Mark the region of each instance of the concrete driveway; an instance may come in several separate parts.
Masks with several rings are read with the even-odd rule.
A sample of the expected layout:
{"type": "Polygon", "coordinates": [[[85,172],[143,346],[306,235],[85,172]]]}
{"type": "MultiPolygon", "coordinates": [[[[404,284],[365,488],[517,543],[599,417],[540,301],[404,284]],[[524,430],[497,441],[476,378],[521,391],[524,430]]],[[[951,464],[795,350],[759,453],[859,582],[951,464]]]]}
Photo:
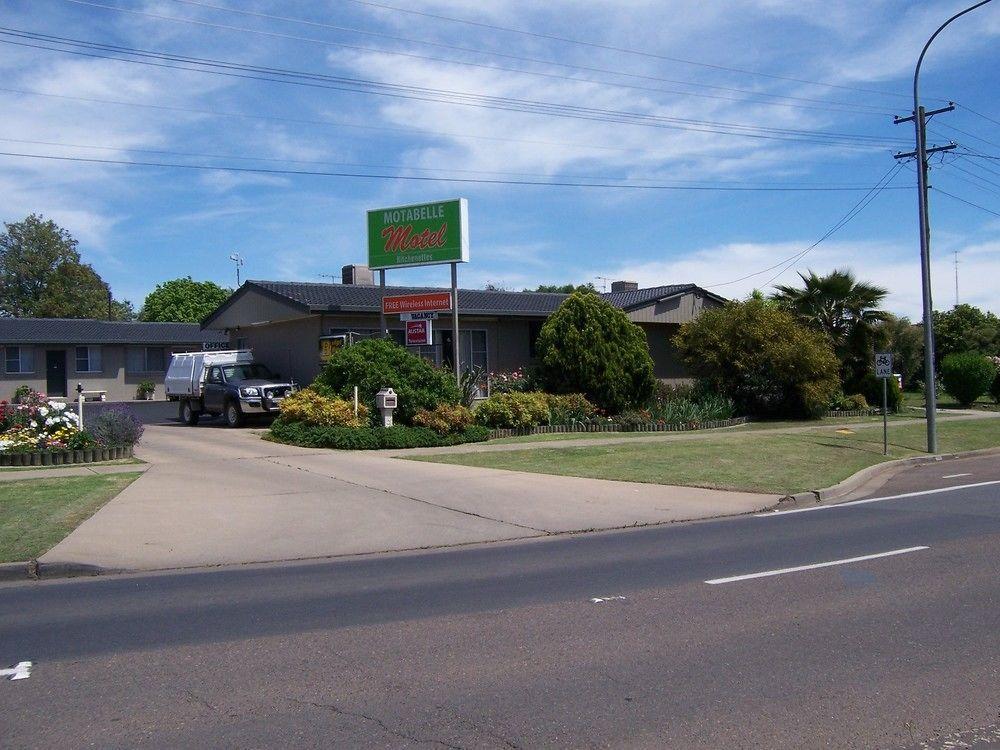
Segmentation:
{"type": "Polygon", "coordinates": [[[40,559],[44,563],[69,562],[90,564],[113,570],[140,570],[285,560],[418,549],[545,536],[554,534],[669,522],[756,511],[776,503],[777,496],[541,475],[401,460],[387,455],[296,448],[262,441],[257,430],[233,430],[210,424],[193,428],[174,423],[148,426],[137,455],[151,464],[144,475],[40,559]]]}

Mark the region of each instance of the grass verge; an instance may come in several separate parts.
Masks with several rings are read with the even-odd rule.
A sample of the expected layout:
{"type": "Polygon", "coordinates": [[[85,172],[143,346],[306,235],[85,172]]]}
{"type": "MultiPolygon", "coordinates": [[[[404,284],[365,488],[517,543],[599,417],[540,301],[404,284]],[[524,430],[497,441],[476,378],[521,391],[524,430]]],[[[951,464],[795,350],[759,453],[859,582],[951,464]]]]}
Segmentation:
{"type": "Polygon", "coordinates": [[[103,475],[17,480],[0,483],[0,562],[12,562],[37,558],[56,544],[137,478],[141,473],[129,473],[103,475]]]}
{"type": "MultiPolygon", "coordinates": [[[[831,429],[789,434],[747,433],[743,436],[731,433],[701,440],[572,447],[533,448],[520,451],[443,454],[408,457],[417,460],[539,473],[627,481],[696,486],[784,494],[831,486],[865,467],[888,460],[922,454],[926,435],[923,423],[890,427],[890,456],[882,456],[882,432],[871,428],[845,435],[831,429]]],[[[946,420],[939,423],[940,450],[945,453],[1000,446],[1000,419],[946,420]]]]}
{"type": "Polygon", "coordinates": [[[68,464],[52,466],[30,466],[4,467],[0,468],[0,474],[28,471],[43,471],[53,469],[104,467],[110,466],[143,464],[147,462],[134,458],[128,458],[102,462],[94,462],[83,464],[68,464]]]}

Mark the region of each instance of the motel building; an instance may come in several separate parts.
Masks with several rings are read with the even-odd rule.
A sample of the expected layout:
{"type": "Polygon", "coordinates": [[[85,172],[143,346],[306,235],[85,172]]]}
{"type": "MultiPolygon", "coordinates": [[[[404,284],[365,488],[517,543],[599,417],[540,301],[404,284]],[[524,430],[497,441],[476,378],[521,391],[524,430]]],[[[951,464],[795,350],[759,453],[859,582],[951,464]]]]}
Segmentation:
{"type": "MultiPolygon", "coordinates": [[[[247,280],[232,296],[202,322],[202,328],[228,336],[231,347],[253,349],[255,359],[301,383],[311,383],[334,348],[379,335],[382,292],[368,266],[349,265],[342,268],[342,283],[318,283],[247,280]]],[[[481,368],[486,372],[507,372],[536,363],[535,343],[542,325],[568,295],[564,294],[458,289],[460,369],[481,368]]],[[[696,317],[704,308],[721,306],[726,300],[692,283],[667,285],[640,289],[635,282],[617,281],[601,296],[623,311],[645,331],[657,378],[671,383],[686,380],[689,376],[670,342],[680,325],[696,317]]],[[[451,312],[441,312],[433,322],[431,343],[409,349],[441,367],[452,368],[453,333],[451,312]]],[[[405,323],[399,315],[387,314],[385,320],[391,338],[405,345],[405,323]]],[[[384,295],[420,295],[451,290],[386,286],[384,295]]]]}

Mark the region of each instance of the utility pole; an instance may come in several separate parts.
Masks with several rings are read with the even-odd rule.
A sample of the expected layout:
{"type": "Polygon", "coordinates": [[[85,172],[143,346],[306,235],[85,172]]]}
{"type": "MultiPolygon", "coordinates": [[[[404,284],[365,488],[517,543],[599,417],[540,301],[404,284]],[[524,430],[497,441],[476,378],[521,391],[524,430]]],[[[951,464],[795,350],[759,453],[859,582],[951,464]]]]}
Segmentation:
{"type": "Polygon", "coordinates": [[[954,110],[953,102],[947,107],[927,112],[919,101],[919,75],[923,60],[931,44],[946,27],[960,17],[992,1],[982,0],[949,18],[935,31],[925,44],[916,63],[913,81],[913,114],[909,117],[894,119],[895,124],[914,121],[916,147],[913,152],[895,155],[897,159],[917,157],[918,203],[923,311],[925,393],[925,411],[927,423],[927,449],[929,453],[937,453],[938,447],[936,424],[936,395],[934,353],[933,309],[931,290],[929,207],[927,191],[928,155],[935,152],[951,150],[956,144],[928,149],[926,145],[926,118],[933,115],[954,110]]]}

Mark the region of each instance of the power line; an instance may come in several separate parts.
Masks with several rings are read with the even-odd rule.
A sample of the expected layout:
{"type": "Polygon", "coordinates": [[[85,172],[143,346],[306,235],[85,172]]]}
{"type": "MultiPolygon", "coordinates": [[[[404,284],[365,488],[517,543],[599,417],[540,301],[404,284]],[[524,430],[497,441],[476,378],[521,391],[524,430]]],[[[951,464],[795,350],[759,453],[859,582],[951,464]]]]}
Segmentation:
{"type": "Polygon", "coordinates": [[[1000,120],[995,119],[987,115],[981,113],[966,106],[962,104],[958,104],[958,106],[971,114],[975,115],[996,125],[1000,125],[1000,120]]]}
{"type": "MultiPolygon", "coordinates": [[[[258,161],[275,163],[320,165],[362,168],[441,172],[481,175],[495,175],[557,179],[597,180],[631,182],[662,182],[662,178],[647,177],[568,174],[554,174],[492,170],[477,170],[453,168],[419,167],[395,164],[384,164],[298,159],[156,149],[150,149],[23,139],[0,137],[0,142],[119,152],[212,159],[227,159],[243,161],[258,161]]],[[[779,187],[791,190],[807,190],[833,192],[865,189],[865,185],[827,183],[804,185],[797,183],[763,183],[765,187],[779,187]]],[[[706,187],[725,186],[758,186],[762,183],[753,181],[728,181],[711,184],[706,187]]],[[[708,180],[672,180],[670,184],[678,183],[703,186],[708,180]]]]}
{"type": "MultiPolygon", "coordinates": [[[[796,262],[846,225],[871,203],[878,194],[887,189],[900,189],[898,188],[890,188],[889,184],[902,167],[898,162],[879,178],[875,185],[869,189],[865,195],[821,237],[810,246],[768,267],[733,280],[717,284],[707,285],[707,288],[715,288],[738,283],[770,271],[782,266],[796,262]]],[[[786,271],[787,266],[763,286],[767,286],[786,271]]]]}
{"type": "Polygon", "coordinates": [[[442,182],[472,184],[491,184],[554,187],[615,188],[642,190],[749,192],[835,192],[853,190],[857,188],[804,187],[719,185],[633,184],[557,181],[539,181],[426,176],[325,171],[243,167],[223,165],[189,164],[170,162],[123,160],[30,153],[0,151],[0,156],[70,162],[142,167],[168,168],[291,176],[339,177],[348,178],[405,180],[427,182],[442,182]]]}
{"type": "Polygon", "coordinates": [[[885,140],[864,134],[834,133],[783,128],[774,128],[661,116],[540,101],[517,99],[351,78],[285,69],[272,68],[137,49],[9,29],[0,27],[0,34],[55,44],[81,47],[87,50],[98,50],[170,62],[154,62],[149,59],[133,59],[57,47],[29,44],[0,39],[2,43],[130,63],[213,74],[238,78],[313,87],[480,108],[510,111],[696,132],[704,132],[761,139],[822,143],[857,148],[862,143],[869,147],[885,146],[885,140]],[[201,67],[172,64],[179,62],[201,67]]]}
{"type": "MultiPolygon", "coordinates": [[[[252,34],[354,50],[506,72],[628,89],[762,105],[826,111],[838,111],[877,116],[890,115],[874,106],[810,98],[767,93],[636,74],[604,68],[599,68],[499,53],[487,53],[471,48],[445,46],[450,49],[480,54],[496,54],[522,61],[581,70],[690,86],[722,90],[743,94],[743,97],[726,96],[592,79],[574,76],[423,55],[404,51],[374,48],[334,41],[215,23],[201,20],[171,16],[109,5],[88,0],[63,0],[69,3],[142,16],[160,20],[252,34]],[[746,98],[747,96],[786,99],[790,101],[773,101],[746,98]],[[815,104],[796,104],[792,101],[811,102],[815,104]]],[[[253,15],[259,14],[236,9],[225,9],[230,12],[253,15]]],[[[394,36],[395,41],[406,40],[394,36]]],[[[422,43],[417,40],[407,40],[422,43]]]]}
{"type": "Polygon", "coordinates": [[[1000,144],[983,138],[972,133],[943,122],[939,123],[939,125],[972,138],[976,140],[993,146],[1000,147],[1000,144]]]}
{"type": "Polygon", "coordinates": [[[971,207],[973,207],[995,216],[1000,217],[1000,212],[997,212],[965,199],[940,189],[934,186],[928,186],[937,192],[961,202],[971,207]]]}
{"type": "MultiPolygon", "coordinates": [[[[488,29],[611,51],[716,70],[763,77],[773,79],[865,93],[899,97],[905,97],[905,94],[830,83],[779,75],[668,56],[660,54],[593,42],[492,24],[362,0],[347,0],[357,4],[453,22],[466,24],[488,29]]],[[[274,20],[278,20],[316,25],[325,25],[313,21],[245,11],[245,13],[274,20]]],[[[174,0],[174,2],[218,10],[233,11],[233,9],[192,0],[174,0]]]]}

